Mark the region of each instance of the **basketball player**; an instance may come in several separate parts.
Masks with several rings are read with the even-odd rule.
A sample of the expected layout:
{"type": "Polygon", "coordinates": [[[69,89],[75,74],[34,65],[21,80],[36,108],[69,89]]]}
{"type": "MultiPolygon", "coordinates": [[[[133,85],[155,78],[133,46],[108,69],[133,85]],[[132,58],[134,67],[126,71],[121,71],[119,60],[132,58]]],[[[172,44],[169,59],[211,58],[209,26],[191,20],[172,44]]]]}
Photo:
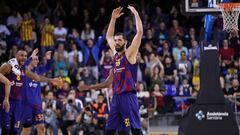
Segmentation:
{"type": "MultiPolygon", "coordinates": [[[[8,134],[14,135],[18,134],[19,129],[20,125],[22,110],[22,89],[24,88],[25,74],[31,78],[37,81],[46,82],[50,82],[56,85],[60,83],[59,79],[53,79],[47,78],[43,76],[40,76],[31,72],[31,71],[26,70],[26,72],[24,72],[24,70],[23,65],[27,57],[27,52],[24,50],[19,50],[16,54],[16,58],[11,58],[8,62],[3,64],[0,68],[0,73],[4,75],[7,79],[8,78],[11,83],[11,90],[9,100],[10,106],[10,110],[9,112],[5,112],[1,107],[0,110],[0,116],[2,117],[1,122],[2,134],[5,135],[10,135],[8,134]]],[[[4,99],[2,98],[6,95],[4,88],[0,87],[1,92],[0,95],[0,104],[4,99]]]]}
{"type": "MultiPolygon", "coordinates": [[[[21,135],[28,135],[31,133],[31,129],[33,125],[36,125],[36,130],[37,128],[38,135],[45,135],[45,131],[42,107],[41,91],[41,87],[40,82],[37,82],[28,77],[27,76],[25,82],[25,87],[23,91],[23,116],[22,123],[23,127],[21,135]]],[[[38,50],[39,49],[35,49],[33,52],[32,56],[25,62],[26,66],[30,66],[31,71],[39,75],[42,75],[51,69],[53,61],[51,59],[51,51],[46,52],[45,56],[47,60],[46,66],[38,66],[39,60],[37,56],[38,50]]]]}
{"type": "Polygon", "coordinates": [[[109,77],[102,83],[91,86],[82,86],[82,90],[107,88],[112,82],[113,92],[114,94],[112,100],[111,107],[109,115],[106,126],[106,135],[114,135],[117,130],[120,135],[128,135],[130,128],[133,135],[142,135],[140,124],[140,118],[139,113],[138,100],[136,94],[136,84],[137,74],[136,59],[139,47],[140,47],[143,31],[142,23],[138,13],[133,6],[128,6],[128,9],[134,14],[136,23],[136,28],[137,32],[133,39],[131,44],[126,50],[127,41],[126,36],[121,33],[114,34],[115,25],[116,19],[123,15],[122,10],[123,10],[122,6],[113,10],[111,20],[108,28],[106,37],[111,49],[115,52],[113,68],[110,72],[109,77]]]}

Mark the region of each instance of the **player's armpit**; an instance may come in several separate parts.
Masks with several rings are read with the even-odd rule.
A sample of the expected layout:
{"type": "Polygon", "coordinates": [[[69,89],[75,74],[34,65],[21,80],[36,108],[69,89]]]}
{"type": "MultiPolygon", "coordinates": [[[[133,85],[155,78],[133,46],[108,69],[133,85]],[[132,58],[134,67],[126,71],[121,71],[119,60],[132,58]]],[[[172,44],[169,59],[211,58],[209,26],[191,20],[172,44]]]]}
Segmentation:
{"type": "Polygon", "coordinates": [[[4,75],[10,73],[11,71],[11,65],[7,63],[4,63],[0,68],[0,73],[4,75]]]}

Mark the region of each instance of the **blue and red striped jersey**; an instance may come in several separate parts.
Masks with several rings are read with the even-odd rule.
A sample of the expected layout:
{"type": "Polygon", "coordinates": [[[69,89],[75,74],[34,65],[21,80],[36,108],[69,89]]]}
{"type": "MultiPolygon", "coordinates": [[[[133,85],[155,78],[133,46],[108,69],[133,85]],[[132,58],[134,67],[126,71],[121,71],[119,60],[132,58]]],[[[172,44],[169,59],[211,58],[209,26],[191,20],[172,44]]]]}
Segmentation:
{"type": "Polygon", "coordinates": [[[114,57],[113,70],[113,86],[112,84],[113,89],[113,93],[115,94],[119,94],[127,92],[131,92],[136,93],[136,89],[137,73],[137,66],[138,65],[129,63],[129,62],[124,52],[122,55],[119,55],[117,52],[114,57]]]}
{"type": "MultiPolygon", "coordinates": [[[[11,69],[11,72],[10,73],[5,75],[5,76],[11,83],[11,88],[9,100],[11,101],[12,100],[22,100],[22,91],[24,83],[25,77],[24,73],[23,72],[22,70],[20,75],[16,75],[11,69]]],[[[0,97],[3,98],[4,98],[5,94],[5,88],[4,84],[1,83],[0,92],[0,97]]]]}

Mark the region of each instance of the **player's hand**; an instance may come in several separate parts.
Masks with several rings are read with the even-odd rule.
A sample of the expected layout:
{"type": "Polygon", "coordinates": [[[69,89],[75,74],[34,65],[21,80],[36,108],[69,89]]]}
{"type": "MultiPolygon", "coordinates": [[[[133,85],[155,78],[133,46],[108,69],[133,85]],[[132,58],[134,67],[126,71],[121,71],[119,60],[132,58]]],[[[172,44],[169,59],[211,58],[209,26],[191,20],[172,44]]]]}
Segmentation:
{"type": "Polygon", "coordinates": [[[3,103],[2,108],[6,111],[4,112],[9,112],[10,108],[9,100],[4,100],[3,103]]]}
{"type": "Polygon", "coordinates": [[[112,18],[116,19],[123,15],[122,10],[124,8],[120,7],[117,7],[119,8],[115,8],[112,12],[112,18]]]}
{"type": "Polygon", "coordinates": [[[91,88],[91,86],[85,85],[80,85],[79,90],[79,91],[90,90],[91,88]]]}
{"type": "Polygon", "coordinates": [[[138,14],[138,13],[134,7],[129,5],[128,6],[127,8],[130,10],[131,10],[131,11],[134,15],[137,14],[138,14]]]}
{"type": "Polygon", "coordinates": [[[60,78],[53,78],[51,82],[53,85],[59,87],[57,88],[62,88],[63,84],[63,80],[60,78]]]}
{"type": "Polygon", "coordinates": [[[37,55],[39,51],[39,49],[35,48],[37,49],[33,49],[35,50],[33,51],[31,56],[32,58],[33,59],[39,56],[37,56],[37,55]]]}
{"type": "Polygon", "coordinates": [[[49,60],[51,59],[52,51],[48,51],[45,53],[45,57],[48,61],[49,60]]]}

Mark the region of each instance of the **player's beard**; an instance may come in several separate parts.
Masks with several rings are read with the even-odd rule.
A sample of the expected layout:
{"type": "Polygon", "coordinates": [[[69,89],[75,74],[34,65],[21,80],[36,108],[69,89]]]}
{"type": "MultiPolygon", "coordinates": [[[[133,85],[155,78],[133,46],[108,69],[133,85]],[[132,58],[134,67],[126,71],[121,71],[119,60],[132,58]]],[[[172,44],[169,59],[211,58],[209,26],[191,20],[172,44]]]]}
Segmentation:
{"type": "Polygon", "coordinates": [[[114,49],[118,52],[122,52],[124,49],[124,45],[120,46],[122,47],[117,47],[114,49]]]}

